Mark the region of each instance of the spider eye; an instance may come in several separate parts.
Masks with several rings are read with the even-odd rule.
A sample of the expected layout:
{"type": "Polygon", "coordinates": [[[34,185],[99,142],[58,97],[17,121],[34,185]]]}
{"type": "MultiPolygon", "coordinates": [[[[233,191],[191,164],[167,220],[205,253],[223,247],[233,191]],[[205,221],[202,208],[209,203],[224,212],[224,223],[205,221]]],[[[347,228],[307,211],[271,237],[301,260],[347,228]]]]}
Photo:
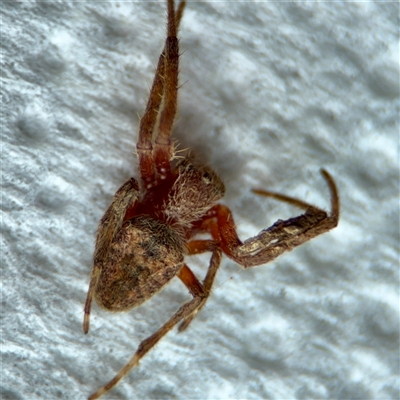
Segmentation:
{"type": "Polygon", "coordinates": [[[196,170],[196,169],[192,164],[188,163],[187,164],[183,166],[183,171],[185,171],[185,173],[189,173],[189,174],[196,170]]]}
{"type": "Polygon", "coordinates": [[[190,172],[194,170],[195,169],[192,163],[187,159],[184,159],[178,163],[177,167],[178,167],[180,171],[185,172],[190,172]]]}
{"type": "Polygon", "coordinates": [[[212,181],[212,175],[208,172],[204,172],[202,176],[203,181],[207,184],[210,184],[212,181]]]}

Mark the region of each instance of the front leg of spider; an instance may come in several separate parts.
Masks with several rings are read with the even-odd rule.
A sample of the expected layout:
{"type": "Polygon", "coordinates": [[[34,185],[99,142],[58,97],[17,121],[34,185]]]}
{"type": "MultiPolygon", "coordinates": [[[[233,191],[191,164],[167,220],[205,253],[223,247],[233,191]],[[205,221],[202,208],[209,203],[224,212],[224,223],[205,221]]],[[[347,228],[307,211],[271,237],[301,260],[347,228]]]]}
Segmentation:
{"type": "Polygon", "coordinates": [[[279,220],[269,228],[264,230],[258,235],[248,239],[244,242],[240,240],[236,232],[233,216],[228,208],[222,205],[216,205],[210,212],[213,218],[210,230],[215,240],[219,242],[224,253],[241,265],[246,268],[260,265],[270,262],[280,255],[291,250],[307,241],[328,231],[337,226],[339,218],[340,205],[337,187],[332,177],[327,171],[322,169],[321,173],[329,188],[331,199],[331,210],[329,215],[324,211],[312,205],[295,198],[277,193],[261,190],[252,190],[257,194],[289,203],[305,210],[304,214],[284,221],[279,220]]]}

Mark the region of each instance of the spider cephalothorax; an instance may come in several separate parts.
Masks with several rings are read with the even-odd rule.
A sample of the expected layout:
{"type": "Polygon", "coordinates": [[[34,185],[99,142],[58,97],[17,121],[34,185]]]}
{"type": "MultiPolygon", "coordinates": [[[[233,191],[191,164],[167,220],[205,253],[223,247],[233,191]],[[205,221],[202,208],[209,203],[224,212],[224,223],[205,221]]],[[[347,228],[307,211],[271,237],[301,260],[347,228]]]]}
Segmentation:
{"type": "Polygon", "coordinates": [[[179,226],[190,228],[193,222],[197,221],[206,214],[209,209],[219,200],[224,196],[225,190],[224,184],[212,169],[208,167],[195,165],[190,159],[186,158],[177,165],[177,177],[168,195],[168,198],[164,204],[165,208],[163,212],[167,218],[167,222],[179,226]]]}
{"type": "Polygon", "coordinates": [[[335,227],[339,217],[339,199],[336,186],[331,176],[323,169],[322,174],[329,187],[331,196],[331,215],[316,207],[297,199],[277,193],[260,190],[252,190],[257,194],[275,198],[305,210],[304,214],[284,221],[280,220],[254,237],[242,242],[236,232],[234,220],[229,208],[218,203],[225,193],[224,185],[213,169],[196,162],[189,154],[176,163],[172,161],[175,157],[171,134],[177,107],[179,52],[177,32],[185,4],[182,0],[175,12],[173,0],[168,0],[168,27],[164,50],[160,56],[146,109],[140,123],[137,150],[139,162],[140,181],[131,178],[118,190],[99,224],[90,283],[85,305],[84,332],[88,333],[91,306],[93,297],[99,306],[112,311],[124,311],[140,305],[160,290],[175,276],[179,277],[194,298],[186,303],[156,332],[140,344],[138,349],[131,359],[112,380],[92,395],[90,399],[96,399],[109,390],[169,331],[180,322],[179,331],[186,329],[208,298],[223,253],[246,268],[267,263],[283,253],[335,227]],[[211,251],[211,261],[205,278],[201,284],[185,262],[185,256],[211,251]],[[194,237],[199,233],[207,233],[211,238],[197,241],[194,237]]]}

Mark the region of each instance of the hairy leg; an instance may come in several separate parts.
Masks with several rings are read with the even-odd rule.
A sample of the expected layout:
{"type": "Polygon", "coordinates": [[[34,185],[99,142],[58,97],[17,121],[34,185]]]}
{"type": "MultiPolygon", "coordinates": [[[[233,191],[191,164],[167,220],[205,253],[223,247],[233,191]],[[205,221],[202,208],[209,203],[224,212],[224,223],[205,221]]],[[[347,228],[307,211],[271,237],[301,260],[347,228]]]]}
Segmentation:
{"type": "Polygon", "coordinates": [[[269,228],[263,230],[260,234],[242,242],[238,237],[232,213],[226,206],[218,204],[210,209],[201,222],[200,230],[210,232],[213,238],[220,246],[226,255],[234,260],[245,268],[264,264],[274,259],[285,252],[289,251],[307,241],[336,227],[338,223],[340,205],[337,187],[333,179],[327,171],[320,170],[329,187],[331,198],[331,211],[329,215],[324,211],[312,205],[292,197],[273,192],[258,190],[254,190],[255,193],[289,203],[306,210],[304,214],[284,221],[279,220],[269,228]]]}
{"type": "Polygon", "coordinates": [[[128,210],[133,209],[137,203],[139,195],[139,187],[137,181],[131,178],[118,189],[114,196],[111,204],[103,216],[98,226],[91,279],[84,308],[84,315],[83,330],[85,334],[89,332],[89,324],[92,299],[95,292],[99,275],[100,275],[102,262],[104,261],[108,254],[112,241],[120,229],[124,220],[128,210]]]}
{"type": "Polygon", "coordinates": [[[167,36],[165,46],[165,53],[164,66],[165,70],[164,85],[164,102],[159,122],[158,133],[155,140],[155,162],[157,171],[162,180],[166,178],[170,171],[170,161],[173,155],[173,145],[170,137],[177,109],[178,80],[179,66],[179,45],[177,37],[177,27],[174,9],[174,0],[168,0],[168,15],[167,36]]]}
{"type": "MultiPolygon", "coordinates": [[[[137,151],[139,162],[140,174],[144,188],[150,188],[156,183],[156,179],[154,165],[154,160],[152,138],[164,92],[165,68],[165,63],[167,44],[166,44],[159,58],[157,67],[145,112],[140,121],[139,130],[139,135],[137,145],[137,151]]],[[[178,9],[175,14],[176,29],[178,29],[183,13],[186,2],[184,0],[179,3],[178,9]]]]}
{"type": "Polygon", "coordinates": [[[331,201],[331,210],[329,215],[324,211],[314,206],[291,197],[272,192],[266,192],[258,191],[259,194],[274,198],[302,208],[306,210],[304,214],[284,221],[279,220],[269,228],[265,229],[258,235],[245,241],[242,245],[232,249],[232,254],[237,261],[245,267],[250,267],[255,266],[269,262],[285,252],[290,251],[296,247],[315,237],[327,232],[337,226],[339,218],[340,208],[340,202],[337,187],[332,177],[326,170],[322,169],[321,173],[329,188],[331,201]]]}

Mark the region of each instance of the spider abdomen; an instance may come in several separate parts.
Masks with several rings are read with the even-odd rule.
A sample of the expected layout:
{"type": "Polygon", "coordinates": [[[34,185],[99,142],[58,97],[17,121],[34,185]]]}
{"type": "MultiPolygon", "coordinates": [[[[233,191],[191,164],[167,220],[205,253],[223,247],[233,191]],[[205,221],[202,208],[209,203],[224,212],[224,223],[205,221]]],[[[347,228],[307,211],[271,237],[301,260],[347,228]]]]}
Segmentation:
{"type": "Polygon", "coordinates": [[[183,265],[185,249],[183,242],[175,230],[170,226],[148,216],[142,215],[125,222],[117,234],[103,263],[95,291],[96,302],[103,308],[113,311],[120,311],[136,307],[162,289],[179,271],[183,265]]]}

